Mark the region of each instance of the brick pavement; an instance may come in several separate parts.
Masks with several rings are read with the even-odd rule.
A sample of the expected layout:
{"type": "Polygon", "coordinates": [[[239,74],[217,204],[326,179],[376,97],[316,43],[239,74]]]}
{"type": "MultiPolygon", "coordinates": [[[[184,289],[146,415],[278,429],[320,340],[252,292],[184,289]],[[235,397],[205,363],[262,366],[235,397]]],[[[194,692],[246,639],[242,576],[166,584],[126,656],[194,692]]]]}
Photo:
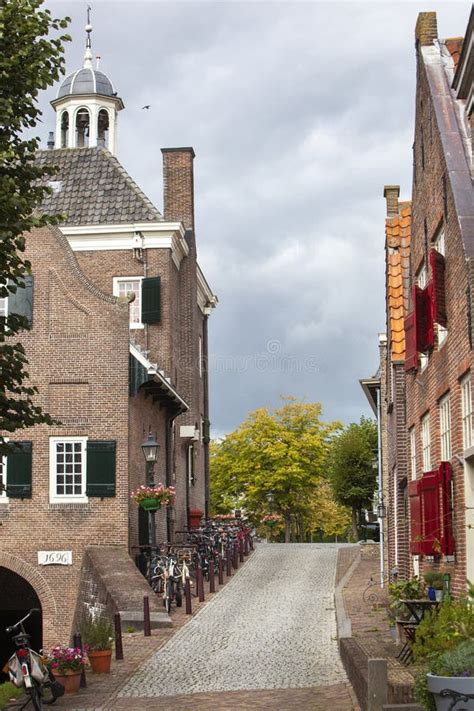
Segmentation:
{"type": "MultiPolygon", "coordinates": [[[[388,667],[389,691],[389,700],[394,703],[411,701],[414,679],[409,669],[401,664],[396,658],[400,648],[392,639],[386,608],[388,601],[388,589],[381,590],[379,584],[371,585],[371,580],[376,583],[379,579],[379,557],[364,557],[364,547],[361,547],[361,560],[343,590],[344,605],[352,625],[352,639],[356,641],[363,653],[360,662],[366,668],[353,671],[355,675],[348,674],[355,688],[360,688],[362,676],[366,678],[367,658],[386,658],[388,667]]],[[[349,653],[354,657],[354,652],[349,653]]]]}

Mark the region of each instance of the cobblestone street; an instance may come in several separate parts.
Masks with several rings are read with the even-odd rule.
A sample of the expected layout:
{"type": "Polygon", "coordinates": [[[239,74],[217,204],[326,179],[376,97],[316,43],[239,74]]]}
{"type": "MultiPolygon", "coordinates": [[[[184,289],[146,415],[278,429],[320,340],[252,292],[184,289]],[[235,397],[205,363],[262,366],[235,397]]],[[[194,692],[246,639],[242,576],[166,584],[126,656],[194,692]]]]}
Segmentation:
{"type": "MultiPolygon", "coordinates": [[[[227,586],[161,649],[156,652],[130,679],[120,692],[118,702],[123,709],[126,697],[131,708],[130,697],[168,697],[187,694],[231,691],[313,687],[345,684],[346,678],[338,653],[333,595],[338,546],[311,544],[263,544],[227,586]]],[[[352,705],[347,696],[344,708],[351,709],[352,705]]],[[[329,695],[336,701],[337,693],[329,695]]]]}

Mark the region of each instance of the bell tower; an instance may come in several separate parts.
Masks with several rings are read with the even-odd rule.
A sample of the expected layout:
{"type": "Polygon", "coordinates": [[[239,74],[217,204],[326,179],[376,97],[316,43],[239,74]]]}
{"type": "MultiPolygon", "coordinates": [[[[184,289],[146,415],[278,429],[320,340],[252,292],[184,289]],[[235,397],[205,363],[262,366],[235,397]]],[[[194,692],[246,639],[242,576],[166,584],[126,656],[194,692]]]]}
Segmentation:
{"type": "Polygon", "coordinates": [[[90,8],[87,9],[86,46],[82,68],[66,77],[59,88],[57,96],[51,103],[56,113],[55,148],[105,147],[115,156],[116,150],[117,120],[118,112],[124,108],[123,100],[118,97],[111,80],[98,67],[94,68],[92,63],[90,8]]]}

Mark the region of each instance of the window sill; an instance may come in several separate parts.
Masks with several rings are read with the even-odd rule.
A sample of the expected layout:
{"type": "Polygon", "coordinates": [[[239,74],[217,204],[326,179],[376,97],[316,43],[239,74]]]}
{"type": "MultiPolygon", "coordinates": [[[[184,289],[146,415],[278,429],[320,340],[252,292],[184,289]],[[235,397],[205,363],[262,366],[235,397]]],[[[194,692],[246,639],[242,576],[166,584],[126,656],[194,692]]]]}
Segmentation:
{"type": "Polygon", "coordinates": [[[82,510],[87,511],[91,510],[90,502],[86,501],[68,501],[56,502],[52,501],[47,506],[47,510],[50,511],[73,510],[82,510]]]}
{"type": "Polygon", "coordinates": [[[131,330],[144,329],[144,324],[142,323],[138,324],[129,324],[130,331],[131,330]]]}

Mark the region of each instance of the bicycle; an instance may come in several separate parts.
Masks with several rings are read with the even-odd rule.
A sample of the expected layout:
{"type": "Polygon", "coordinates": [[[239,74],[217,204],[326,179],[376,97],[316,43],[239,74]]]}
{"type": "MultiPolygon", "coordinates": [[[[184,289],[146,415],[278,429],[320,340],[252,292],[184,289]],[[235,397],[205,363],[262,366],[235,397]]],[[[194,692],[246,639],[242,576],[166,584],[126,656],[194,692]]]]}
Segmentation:
{"type": "Polygon", "coordinates": [[[27,698],[26,702],[22,705],[20,711],[30,703],[36,711],[42,711],[44,705],[52,705],[64,692],[64,687],[55,679],[53,674],[46,666],[41,655],[30,648],[31,636],[25,631],[24,624],[35,612],[39,612],[38,608],[32,608],[29,613],[15,624],[6,628],[6,633],[11,636],[17,648],[15,652],[9,659],[7,664],[10,681],[18,688],[24,687],[27,698]],[[45,692],[49,693],[49,699],[44,699],[45,692]],[[18,627],[20,631],[16,634],[12,634],[18,627]]]}

